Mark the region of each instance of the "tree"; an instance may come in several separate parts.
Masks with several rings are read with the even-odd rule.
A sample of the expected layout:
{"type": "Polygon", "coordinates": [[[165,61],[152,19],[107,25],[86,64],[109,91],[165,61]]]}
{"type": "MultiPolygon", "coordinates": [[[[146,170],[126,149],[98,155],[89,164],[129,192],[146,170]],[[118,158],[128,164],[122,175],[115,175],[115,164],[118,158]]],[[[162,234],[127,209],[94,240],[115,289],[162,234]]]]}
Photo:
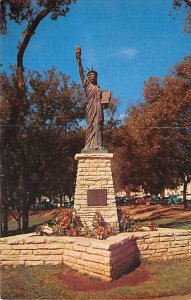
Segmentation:
{"type": "MultiPolygon", "coordinates": [[[[12,103],[12,108],[9,117],[6,121],[6,126],[12,126],[12,130],[9,131],[9,137],[14,143],[20,141],[19,145],[21,146],[20,153],[22,153],[22,144],[23,132],[27,129],[23,127],[26,125],[24,119],[29,109],[29,105],[27,97],[27,88],[24,75],[24,69],[23,60],[25,52],[33,35],[34,35],[36,29],[40,23],[46,16],[50,14],[52,20],[56,20],[60,16],[65,16],[69,10],[70,5],[76,2],[76,0],[1,0],[1,13],[0,28],[2,34],[6,34],[6,29],[8,20],[12,20],[18,24],[25,23],[26,27],[22,34],[22,40],[18,44],[17,63],[16,67],[15,86],[16,94],[12,103]]],[[[3,136],[5,136],[3,129],[1,131],[3,136]]],[[[24,182],[23,178],[21,178],[21,182],[24,182]]],[[[21,194],[25,195],[24,194],[24,189],[21,194]]],[[[22,186],[20,184],[20,189],[22,186]]]]}
{"type": "Polygon", "coordinates": [[[119,103],[118,99],[112,97],[105,112],[104,117],[104,125],[103,138],[105,146],[111,151],[113,151],[114,150],[113,139],[111,138],[113,134],[113,131],[120,126],[121,122],[120,118],[119,117],[118,107],[119,103]]]}
{"type": "Polygon", "coordinates": [[[14,106],[14,100],[16,96],[16,78],[17,74],[13,74],[9,77],[4,73],[0,78],[3,94],[1,105],[2,115],[2,124],[6,125],[4,131],[2,142],[2,167],[5,180],[4,185],[4,204],[9,203],[8,198],[13,199],[9,206],[17,209],[18,215],[22,215],[22,228],[27,231],[28,223],[28,215],[29,209],[38,194],[47,194],[53,191],[56,193],[62,184],[63,192],[67,194],[69,189],[71,190],[74,185],[76,168],[74,160],[74,155],[83,147],[82,142],[83,131],[80,128],[80,120],[84,118],[85,102],[85,98],[81,87],[75,83],[70,81],[69,77],[57,72],[53,69],[45,72],[42,75],[37,72],[29,72],[26,79],[28,106],[28,110],[24,117],[24,126],[21,135],[14,135],[10,134],[11,127],[7,126],[7,122],[14,106]],[[70,180],[71,184],[67,184],[70,180]]]}
{"type": "Polygon", "coordinates": [[[185,18],[184,31],[188,33],[190,33],[191,31],[191,1],[189,0],[173,0],[173,8],[176,10],[180,11],[182,8],[185,12],[185,16],[186,14],[185,18]]]}
{"type": "Polygon", "coordinates": [[[23,117],[27,108],[26,90],[25,86],[24,73],[23,58],[28,45],[38,26],[43,19],[49,14],[50,14],[52,20],[56,20],[60,16],[65,16],[69,10],[70,5],[76,2],[76,0],[11,0],[2,0],[1,11],[2,19],[1,21],[2,33],[4,33],[6,29],[7,19],[13,20],[19,25],[24,22],[27,22],[26,29],[22,33],[22,40],[18,43],[17,64],[16,68],[17,74],[16,81],[17,79],[17,94],[13,118],[13,124],[16,122],[23,126],[23,117]]]}
{"type": "Polygon", "coordinates": [[[127,169],[120,174],[123,179],[123,184],[130,182],[133,184],[139,184],[139,182],[148,189],[153,191],[157,187],[161,188],[178,186],[180,182],[184,182],[184,192],[183,196],[186,207],[186,185],[190,179],[191,171],[191,83],[190,79],[191,69],[191,56],[187,56],[183,61],[175,66],[171,73],[162,80],[153,76],[145,83],[144,90],[144,94],[145,102],[131,108],[126,123],[120,130],[120,135],[121,150],[127,169]]]}

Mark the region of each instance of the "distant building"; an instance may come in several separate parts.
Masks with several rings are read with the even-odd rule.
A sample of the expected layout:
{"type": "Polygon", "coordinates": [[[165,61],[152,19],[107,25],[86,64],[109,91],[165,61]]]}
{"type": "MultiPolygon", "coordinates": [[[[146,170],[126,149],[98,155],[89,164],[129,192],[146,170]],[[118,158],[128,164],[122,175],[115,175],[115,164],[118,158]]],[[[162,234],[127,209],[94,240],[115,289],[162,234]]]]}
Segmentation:
{"type": "MultiPolygon", "coordinates": [[[[183,196],[183,184],[182,184],[175,189],[165,189],[165,196],[172,195],[183,196]]],[[[141,186],[140,188],[135,191],[130,191],[130,196],[143,196],[145,193],[141,186]]],[[[187,200],[191,200],[191,181],[187,186],[187,200]]],[[[121,197],[127,196],[125,190],[119,190],[116,194],[116,196],[121,197]]]]}
{"type": "MultiPolygon", "coordinates": [[[[165,189],[165,196],[170,195],[175,195],[182,196],[183,194],[183,184],[182,184],[175,189],[165,189]]],[[[187,200],[191,200],[191,181],[189,184],[188,182],[187,189],[187,200]]]]}

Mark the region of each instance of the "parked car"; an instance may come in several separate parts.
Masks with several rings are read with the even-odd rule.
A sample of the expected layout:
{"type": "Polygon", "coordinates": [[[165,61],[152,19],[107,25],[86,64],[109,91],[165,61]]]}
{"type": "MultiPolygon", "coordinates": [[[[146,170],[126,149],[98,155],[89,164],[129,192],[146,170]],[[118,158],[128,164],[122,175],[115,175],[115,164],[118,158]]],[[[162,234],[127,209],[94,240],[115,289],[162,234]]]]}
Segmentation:
{"type": "Polygon", "coordinates": [[[127,204],[132,205],[150,205],[152,199],[151,196],[147,195],[141,197],[139,196],[135,196],[128,199],[127,204]]]}
{"type": "Polygon", "coordinates": [[[116,202],[116,205],[119,206],[123,206],[128,205],[128,197],[125,196],[123,197],[116,196],[115,198],[116,202]]]}
{"type": "Polygon", "coordinates": [[[74,201],[72,200],[70,201],[65,201],[64,204],[64,208],[73,208],[74,204],[74,201]]]}
{"type": "Polygon", "coordinates": [[[153,195],[151,198],[151,200],[150,204],[153,205],[161,204],[161,198],[157,196],[153,195]]]}
{"type": "Polygon", "coordinates": [[[143,204],[147,205],[151,205],[152,200],[152,196],[148,195],[144,195],[146,196],[143,196],[142,200],[143,204]]]}
{"type": "Polygon", "coordinates": [[[183,202],[184,201],[180,198],[176,196],[165,196],[163,201],[165,205],[171,205],[182,204],[183,202]]]}

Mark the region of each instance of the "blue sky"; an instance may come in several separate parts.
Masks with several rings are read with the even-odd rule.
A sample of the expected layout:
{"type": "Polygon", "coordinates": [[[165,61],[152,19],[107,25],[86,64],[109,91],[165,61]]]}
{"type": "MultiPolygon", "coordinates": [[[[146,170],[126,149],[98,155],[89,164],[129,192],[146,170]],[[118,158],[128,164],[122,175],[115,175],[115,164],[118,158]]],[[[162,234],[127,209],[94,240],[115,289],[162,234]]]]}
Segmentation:
{"type": "MultiPolygon", "coordinates": [[[[142,94],[144,82],[152,75],[162,77],[166,75],[173,66],[191,52],[191,35],[183,33],[184,13],[177,14],[175,19],[168,14],[172,11],[172,0],[77,0],[76,4],[71,6],[70,12],[65,17],[61,17],[56,21],[52,21],[49,16],[41,22],[25,53],[24,61],[24,65],[27,69],[46,70],[55,66],[57,70],[69,75],[71,79],[80,83],[77,64],[75,57],[75,46],[80,45],[82,49],[82,60],[84,68],[93,66],[98,72],[98,82],[102,89],[111,91],[114,97],[118,98],[121,104],[119,108],[120,114],[125,114],[126,109],[140,99],[142,99],[142,94]]],[[[7,71],[9,64],[16,64],[17,45],[22,29],[11,21],[8,26],[8,35],[2,37],[2,49],[3,69],[7,71]]]]}

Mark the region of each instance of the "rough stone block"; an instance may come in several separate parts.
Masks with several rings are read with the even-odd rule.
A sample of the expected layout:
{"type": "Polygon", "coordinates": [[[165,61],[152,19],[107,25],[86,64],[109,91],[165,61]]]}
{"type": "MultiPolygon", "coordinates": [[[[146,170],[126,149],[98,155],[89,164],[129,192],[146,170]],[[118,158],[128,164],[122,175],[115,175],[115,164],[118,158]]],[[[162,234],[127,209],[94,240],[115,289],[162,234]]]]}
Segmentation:
{"type": "MultiPolygon", "coordinates": [[[[28,249],[24,250],[17,251],[19,252],[20,252],[21,255],[32,255],[33,254],[33,250],[29,250],[28,249]]],[[[16,251],[18,250],[14,250],[16,251]]]]}
{"type": "Polygon", "coordinates": [[[26,244],[36,244],[45,243],[45,237],[43,236],[33,236],[26,239],[26,244]]]}
{"type": "Polygon", "coordinates": [[[171,243],[171,247],[175,247],[180,246],[181,247],[188,246],[189,245],[188,240],[180,240],[182,241],[178,240],[180,241],[175,240],[177,241],[172,241],[171,243]]]}
{"type": "Polygon", "coordinates": [[[69,263],[76,264],[77,263],[77,259],[73,257],[64,255],[63,258],[64,263],[68,264],[69,263]]]}
{"type": "Polygon", "coordinates": [[[44,265],[44,262],[42,261],[32,261],[28,260],[30,261],[25,261],[25,265],[31,266],[32,265],[44,265]]]}
{"type": "Polygon", "coordinates": [[[1,253],[1,255],[19,255],[20,251],[18,250],[2,250],[1,253]]]}
{"type": "Polygon", "coordinates": [[[106,257],[110,257],[111,255],[112,254],[108,251],[100,250],[101,249],[92,248],[88,247],[90,248],[87,248],[87,253],[91,254],[100,255],[100,257],[101,255],[100,260],[102,256],[106,257]]]}
{"type": "Polygon", "coordinates": [[[144,251],[149,249],[149,244],[148,243],[146,244],[140,244],[139,243],[138,248],[140,251],[144,251]]]}
{"type": "Polygon", "coordinates": [[[12,248],[13,247],[9,244],[0,244],[0,250],[11,250],[12,248]]]}
{"type": "Polygon", "coordinates": [[[39,244],[38,246],[38,249],[50,249],[48,250],[55,249],[64,249],[64,244],[62,243],[47,243],[43,244],[39,244]]]}
{"type": "Polygon", "coordinates": [[[3,266],[13,266],[14,267],[19,265],[23,265],[24,264],[24,260],[23,262],[17,260],[13,261],[15,260],[12,261],[8,260],[6,261],[2,261],[1,264],[3,266]]]}
{"type": "Polygon", "coordinates": [[[149,249],[165,249],[170,247],[170,242],[161,242],[159,243],[155,243],[149,244],[149,249]]]}
{"type": "Polygon", "coordinates": [[[164,242],[173,241],[175,240],[175,237],[173,236],[169,236],[165,237],[160,237],[160,242],[164,242]]]}
{"type": "Polygon", "coordinates": [[[38,247],[39,246],[35,243],[36,244],[24,244],[12,245],[12,249],[19,250],[26,250],[29,249],[27,250],[37,249],[38,247]]]}
{"type": "Polygon", "coordinates": [[[63,252],[63,249],[37,249],[39,250],[35,250],[32,252],[36,255],[58,255],[63,254],[64,250],[63,252]]]}
{"type": "MultiPolygon", "coordinates": [[[[98,262],[99,264],[100,260],[100,255],[93,255],[86,253],[82,253],[82,259],[94,262],[98,262]]],[[[102,262],[105,263],[109,263],[109,258],[105,257],[103,257],[102,262]]]]}

